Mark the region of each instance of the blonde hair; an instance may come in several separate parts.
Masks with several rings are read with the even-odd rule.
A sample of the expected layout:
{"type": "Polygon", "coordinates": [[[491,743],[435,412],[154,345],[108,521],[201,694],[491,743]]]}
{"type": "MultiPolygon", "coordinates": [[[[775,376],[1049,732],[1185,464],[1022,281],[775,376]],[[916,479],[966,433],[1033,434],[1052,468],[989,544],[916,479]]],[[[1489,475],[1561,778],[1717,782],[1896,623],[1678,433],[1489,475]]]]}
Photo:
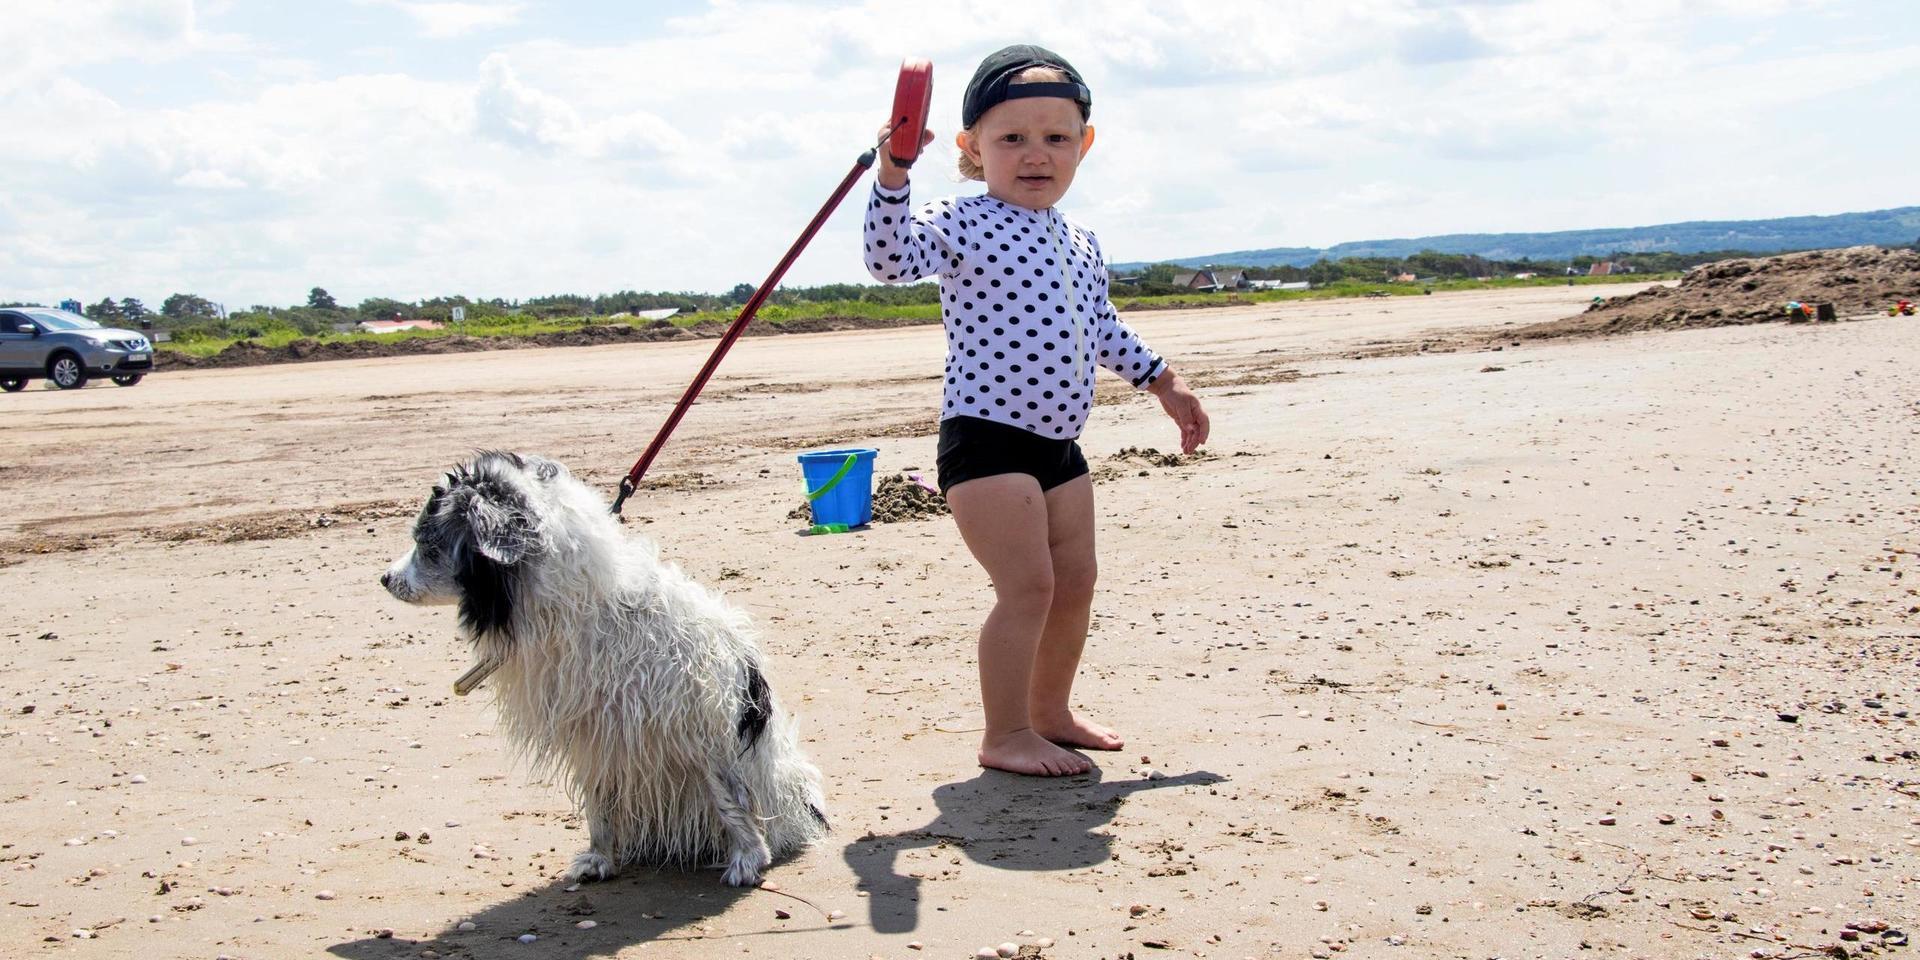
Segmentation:
{"type": "MultiPolygon", "coordinates": [[[[1063,71],[1053,67],[1043,66],[1034,66],[1021,71],[1011,79],[1009,83],[1055,82],[1070,82],[1068,75],[1063,71]]],[[[964,180],[984,181],[984,170],[962,150],[957,155],[957,166],[959,177],[964,180]]],[[[975,136],[980,121],[976,120],[974,126],[966,128],[965,132],[970,137],[975,136]]]]}

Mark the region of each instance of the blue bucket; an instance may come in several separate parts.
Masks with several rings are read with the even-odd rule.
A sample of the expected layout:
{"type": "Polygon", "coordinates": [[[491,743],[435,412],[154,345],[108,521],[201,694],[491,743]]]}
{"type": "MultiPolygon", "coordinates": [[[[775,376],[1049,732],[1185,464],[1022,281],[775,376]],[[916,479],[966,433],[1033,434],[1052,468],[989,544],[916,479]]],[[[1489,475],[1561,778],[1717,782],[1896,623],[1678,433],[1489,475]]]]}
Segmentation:
{"type": "Polygon", "coordinates": [[[847,449],[806,452],[797,456],[801,465],[815,524],[842,524],[852,527],[868,524],[872,518],[872,486],[873,468],[877,450],[872,448],[851,448],[847,449]]]}

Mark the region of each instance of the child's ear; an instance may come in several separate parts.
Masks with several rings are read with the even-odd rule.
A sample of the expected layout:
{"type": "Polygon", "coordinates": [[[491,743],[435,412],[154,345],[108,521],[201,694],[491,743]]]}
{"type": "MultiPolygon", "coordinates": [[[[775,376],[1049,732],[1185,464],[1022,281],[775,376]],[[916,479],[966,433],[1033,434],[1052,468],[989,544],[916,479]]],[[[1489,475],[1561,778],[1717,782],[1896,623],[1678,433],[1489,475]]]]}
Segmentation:
{"type": "Polygon", "coordinates": [[[1082,142],[1079,153],[1083,159],[1095,141],[1095,129],[1093,125],[1089,123],[1084,125],[1082,142]]]}
{"type": "Polygon", "coordinates": [[[969,130],[963,129],[956,133],[955,144],[976,166],[981,166],[981,157],[974,138],[969,130]]]}

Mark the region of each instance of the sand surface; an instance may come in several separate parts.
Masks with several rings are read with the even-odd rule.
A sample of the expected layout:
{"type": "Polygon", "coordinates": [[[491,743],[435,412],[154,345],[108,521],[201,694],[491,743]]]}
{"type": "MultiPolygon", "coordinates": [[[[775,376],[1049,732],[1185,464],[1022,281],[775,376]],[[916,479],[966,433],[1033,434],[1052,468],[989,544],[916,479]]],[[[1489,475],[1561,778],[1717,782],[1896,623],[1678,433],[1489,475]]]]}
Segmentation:
{"type": "Polygon", "coordinates": [[[1130,740],[1091,777],[1045,782],[977,770],[973,637],[990,592],[948,519],[888,524],[848,536],[798,537],[798,449],[855,442],[879,447],[881,471],[931,466],[942,340],[934,327],[742,341],[628,509],[634,531],[757,615],[780,695],[826,776],[834,836],[769,876],[812,903],[720,886],[717,872],[648,872],[572,891],[555,879],[586,838],[561,793],[514,770],[485,698],[449,694],[468,657],[452,638],[451,610],[398,605],[376,585],[436,472],[481,446],[548,453],[606,489],[636,456],[712,343],[668,343],[163,373],[136,387],[6,394],[0,448],[0,589],[8,615],[0,630],[0,954],[9,957],[965,957],[1006,941],[1047,957],[1780,957],[1898,942],[1920,911],[1920,572],[1920,340],[1920,321],[1882,317],[1821,326],[1765,325],[1507,346],[1497,330],[1575,314],[1597,290],[1579,287],[1140,314],[1137,326],[1198,385],[1214,419],[1211,455],[1169,467],[1114,452],[1173,442],[1157,404],[1110,382],[1084,444],[1096,468],[1103,574],[1079,700],[1130,740]]]}

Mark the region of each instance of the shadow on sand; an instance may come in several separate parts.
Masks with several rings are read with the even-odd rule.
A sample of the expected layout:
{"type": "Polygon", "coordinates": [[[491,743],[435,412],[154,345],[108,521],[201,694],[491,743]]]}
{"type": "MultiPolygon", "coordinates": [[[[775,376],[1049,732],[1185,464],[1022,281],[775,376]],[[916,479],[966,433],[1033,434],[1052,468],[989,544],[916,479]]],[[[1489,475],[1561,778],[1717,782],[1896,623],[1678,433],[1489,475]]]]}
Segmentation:
{"type": "Polygon", "coordinates": [[[1227,778],[1203,770],[1157,780],[1137,779],[1102,783],[1098,769],[1090,776],[1050,781],[987,770],[973,780],[943,785],[933,792],[939,814],[926,826],[886,835],[869,834],[847,845],[843,855],[869,894],[871,928],[877,933],[905,933],[918,928],[921,874],[940,870],[943,859],[924,858],[921,868],[902,871],[901,855],[914,850],[947,848],[962,851],[976,863],[1000,869],[1041,871],[1083,869],[1109,860],[1113,838],[1092,831],[1110,822],[1120,805],[1132,794],[1146,790],[1220,783],[1227,778]]]}
{"type": "MultiPolygon", "coordinates": [[[[464,917],[476,925],[470,932],[452,928],[425,939],[367,937],[331,945],[329,953],[344,960],[399,960],[431,950],[444,958],[528,957],[518,937],[527,933],[538,937],[542,957],[598,957],[614,955],[637,944],[683,940],[719,941],[734,937],[763,938],[852,925],[848,920],[829,922],[808,905],[767,892],[729,888],[719,883],[717,870],[634,870],[611,881],[567,890],[569,883],[557,881],[464,917]],[[767,909],[769,929],[734,932],[730,935],[709,935],[701,926],[730,912],[746,897],[761,898],[767,909]],[[789,911],[792,920],[774,921],[773,909],[789,911]],[[591,930],[577,927],[581,920],[594,921],[591,930]]],[[[1049,781],[987,770],[972,780],[942,785],[932,795],[940,813],[926,826],[887,835],[870,834],[848,844],[842,854],[869,894],[871,927],[878,933],[904,933],[918,927],[920,880],[911,866],[899,863],[904,853],[942,848],[960,850],[981,865],[1010,870],[1066,870],[1090,867],[1108,861],[1113,838],[1092,831],[1110,822],[1125,798],[1144,790],[1220,783],[1227,778],[1203,771],[1159,779],[1101,782],[1098,769],[1091,776],[1049,781]]]]}
{"type": "Polygon", "coordinates": [[[694,940],[716,945],[736,937],[751,937],[763,944],[787,934],[850,926],[846,920],[830,923],[805,904],[772,893],[727,887],[719,882],[720,871],[629,868],[630,872],[607,882],[581,885],[577,891],[567,892],[568,882],[558,881],[465,917],[476,925],[472,932],[452,928],[425,939],[367,937],[330,946],[328,952],[345,960],[417,960],[426,949],[444,958],[525,958],[531,956],[517,938],[526,933],[538,936],[539,957],[589,958],[615,955],[637,944],[694,940]],[[765,906],[769,930],[735,931],[732,935],[703,933],[700,926],[729,912],[746,897],[759,898],[765,906]],[[792,914],[791,921],[776,921],[771,914],[776,907],[792,914]],[[582,920],[594,921],[591,929],[578,929],[582,920]]]}

